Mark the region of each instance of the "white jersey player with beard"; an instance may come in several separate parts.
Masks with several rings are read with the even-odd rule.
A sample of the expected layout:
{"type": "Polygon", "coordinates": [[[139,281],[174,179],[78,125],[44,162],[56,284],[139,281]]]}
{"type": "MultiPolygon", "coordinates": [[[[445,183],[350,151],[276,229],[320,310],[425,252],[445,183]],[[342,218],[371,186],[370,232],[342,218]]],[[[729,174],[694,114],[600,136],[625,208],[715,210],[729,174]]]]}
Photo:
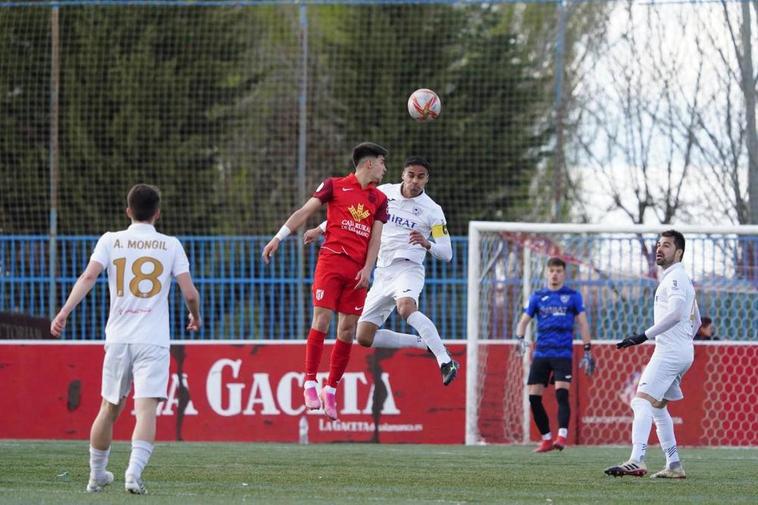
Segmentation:
{"type": "Polygon", "coordinates": [[[614,476],[644,476],[647,472],[645,458],[650,429],[654,421],[656,425],[658,438],[666,459],[666,468],[652,475],[653,478],[685,478],[685,473],[680,461],[674,433],[673,421],[667,409],[667,402],[682,399],[681,379],[692,364],[694,357],[693,339],[701,321],[694,288],[681,262],[685,246],[684,236],[674,229],[662,233],[656,248],[656,263],[663,268],[654,301],[654,325],[642,333],[628,337],[616,344],[621,349],[640,344],[650,339],[655,341],[655,350],[640,378],[636,395],[631,404],[634,415],[632,427],[632,454],[627,462],[607,468],[604,473],[614,476]]]}
{"type": "MultiPolygon", "coordinates": [[[[457,375],[459,364],[450,357],[433,322],[418,309],[418,300],[425,283],[425,270],[424,261],[428,252],[437,259],[449,262],[452,258],[452,246],[443,210],[424,190],[429,178],[430,163],[421,158],[413,157],[406,160],[402,177],[403,183],[381,185],[377,188],[387,195],[389,218],[382,231],[381,242],[373,283],[368,293],[357,331],[358,342],[365,347],[384,348],[412,348],[427,349],[434,354],[440,368],[444,385],[448,385],[457,375]],[[395,308],[403,319],[418,332],[419,336],[395,332],[381,327],[395,308]]],[[[316,228],[307,232],[305,236],[306,243],[312,242],[323,229],[316,228]]]]}

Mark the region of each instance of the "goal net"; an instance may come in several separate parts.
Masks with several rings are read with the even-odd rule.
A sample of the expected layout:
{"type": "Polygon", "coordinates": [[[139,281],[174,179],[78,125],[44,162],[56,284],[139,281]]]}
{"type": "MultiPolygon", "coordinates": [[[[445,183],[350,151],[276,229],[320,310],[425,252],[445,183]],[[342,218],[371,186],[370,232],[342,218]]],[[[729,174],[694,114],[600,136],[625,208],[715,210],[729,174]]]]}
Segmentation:
{"type": "MultiPolygon", "coordinates": [[[[561,257],[567,264],[566,285],[582,293],[599,367],[591,378],[577,371],[582,346],[575,340],[570,439],[575,443],[599,444],[628,442],[631,414],[628,404],[636,390],[637,380],[654,348],[649,344],[618,353],[612,343],[653,324],[653,299],[659,271],[655,263],[655,246],[659,233],[673,227],[665,225],[613,226],[480,222],[469,223],[467,335],[467,365],[466,443],[525,443],[538,437],[531,420],[525,385],[531,356],[518,357],[514,338],[516,326],[529,295],[544,286],[546,263],[551,256],[561,257]]],[[[677,226],[687,239],[683,264],[695,285],[701,314],[713,319],[720,342],[697,347],[696,362],[687,377],[700,388],[689,396],[686,413],[671,409],[677,423],[685,419],[699,445],[758,445],[755,399],[758,391],[755,380],[729,380],[740,370],[754,377],[758,350],[758,269],[758,226],[722,227],[677,226]]],[[[555,410],[551,387],[544,398],[549,414],[555,410]]],[[[533,342],[534,322],[525,337],[533,342]]],[[[551,413],[551,428],[556,431],[555,418],[551,413]]]]}

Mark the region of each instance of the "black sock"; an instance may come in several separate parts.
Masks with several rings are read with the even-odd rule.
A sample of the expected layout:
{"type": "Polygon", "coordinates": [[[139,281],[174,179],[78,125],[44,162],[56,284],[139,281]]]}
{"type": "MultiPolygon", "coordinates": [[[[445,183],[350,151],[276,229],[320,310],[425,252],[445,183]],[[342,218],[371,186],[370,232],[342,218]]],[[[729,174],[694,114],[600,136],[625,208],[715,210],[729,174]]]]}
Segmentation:
{"type": "Polygon", "coordinates": [[[558,418],[559,428],[568,428],[570,416],[569,390],[561,388],[556,390],[556,397],[558,405],[558,418]]]}
{"type": "Polygon", "coordinates": [[[546,412],[542,403],[542,399],[541,395],[529,395],[529,400],[534,420],[537,427],[541,434],[544,435],[550,433],[549,420],[546,412]]]}

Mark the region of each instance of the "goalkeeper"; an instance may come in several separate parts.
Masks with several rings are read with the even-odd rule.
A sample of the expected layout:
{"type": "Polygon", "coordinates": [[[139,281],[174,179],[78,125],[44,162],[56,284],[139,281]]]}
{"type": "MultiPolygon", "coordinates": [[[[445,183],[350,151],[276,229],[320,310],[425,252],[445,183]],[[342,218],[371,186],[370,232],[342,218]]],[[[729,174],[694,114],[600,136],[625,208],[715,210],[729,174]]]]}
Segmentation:
{"type": "Polygon", "coordinates": [[[561,258],[553,257],[547,262],[547,287],[539,290],[532,294],[517,327],[518,352],[522,357],[527,351],[529,346],[524,337],[528,324],[533,318],[537,317],[537,334],[536,343],[527,383],[530,406],[535,423],[542,436],[542,441],[535,451],[539,453],[564,449],[567,443],[570,414],[569,391],[572,375],[572,360],[574,325],[576,320],[584,345],[584,354],[579,366],[584,369],[587,375],[592,375],[595,368],[595,362],[591,354],[591,336],[581,293],[564,286],[567,265],[561,258]],[[548,417],[542,402],[542,394],[549,383],[554,383],[558,409],[558,438],[553,442],[548,417]]]}

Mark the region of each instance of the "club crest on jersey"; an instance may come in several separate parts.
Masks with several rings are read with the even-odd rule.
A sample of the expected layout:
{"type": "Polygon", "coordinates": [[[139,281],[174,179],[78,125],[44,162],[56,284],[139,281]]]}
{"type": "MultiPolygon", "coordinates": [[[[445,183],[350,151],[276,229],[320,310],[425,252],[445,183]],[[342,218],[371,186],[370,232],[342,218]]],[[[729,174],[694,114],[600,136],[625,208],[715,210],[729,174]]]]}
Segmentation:
{"type": "Polygon", "coordinates": [[[413,207],[412,212],[415,216],[417,216],[421,215],[422,211],[422,209],[418,207],[413,207]]]}
{"type": "Polygon", "coordinates": [[[315,294],[316,298],[316,300],[320,300],[319,301],[323,299],[324,295],[325,294],[323,289],[317,289],[315,294]]]}
{"type": "Polygon", "coordinates": [[[363,203],[358,203],[357,207],[351,206],[348,209],[352,216],[355,221],[359,222],[366,218],[370,215],[370,211],[368,209],[364,209],[363,203]]]}
{"type": "Polygon", "coordinates": [[[561,302],[565,304],[570,300],[570,296],[568,295],[561,295],[560,298],[561,302]]]}

